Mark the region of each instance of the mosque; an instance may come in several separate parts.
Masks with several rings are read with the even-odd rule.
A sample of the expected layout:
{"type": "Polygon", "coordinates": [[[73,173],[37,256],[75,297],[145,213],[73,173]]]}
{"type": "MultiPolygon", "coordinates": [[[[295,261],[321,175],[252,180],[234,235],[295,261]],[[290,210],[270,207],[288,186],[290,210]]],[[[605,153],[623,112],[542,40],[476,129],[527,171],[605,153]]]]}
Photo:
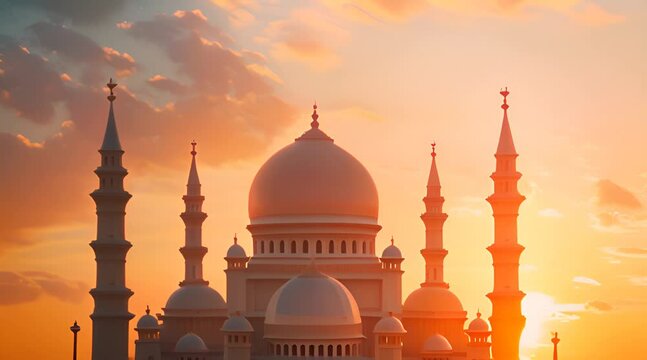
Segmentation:
{"type": "MultiPolygon", "coordinates": [[[[492,206],[494,218],[494,242],[487,249],[493,257],[494,289],[486,296],[491,300],[493,312],[488,321],[479,313],[470,321],[459,299],[444,279],[443,261],[448,252],[443,246],[443,225],[446,219],[434,145],[421,218],[426,228],[421,254],[426,264],[424,282],[402,302],[403,255],[393,242],[380,253],[375,246],[376,237],[381,228],[378,221],[378,191],[367,169],[320,128],[316,104],[309,129],[266,161],[255,176],[249,194],[249,230],[252,239],[250,256],[235,237],[225,256],[227,285],[226,300],[204,278],[202,263],[208,249],[202,245],[201,227],[208,215],[201,209],[205,197],[201,190],[194,141],[186,193],[183,197],[185,208],[180,216],[185,226],[185,241],[180,250],[185,262],[184,279],[155,317],[148,308],[136,323],[135,360],[245,360],[345,358],[351,360],[488,360],[519,360],[519,339],[525,324],[521,311],[522,293],[518,285],[519,256],[525,248],[518,243],[516,226],[519,206],[525,198],[518,192],[517,183],[521,175],[516,169],[516,152],[509,124],[506,88],[503,92],[503,121],[496,154],[496,169],[490,176],[494,182],[494,193],[486,199],[492,206]]],[[[99,188],[91,194],[97,206],[97,238],[90,243],[96,255],[97,283],[90,293],[94,299],[92,360],[128,360],[129,322],[134,316],[128,309],[128,300],[133,293],[126,285],[125,268],[126,254],[131,246],[124,234],[125,207],[131,196],[122,185],[127,172],[122,163],[123,150],[120,143],[113,108],[115,83],[108,83],[110,107],[104,139],[100,149],[101,163],[95,172],[99,178],[99,188]]]]}

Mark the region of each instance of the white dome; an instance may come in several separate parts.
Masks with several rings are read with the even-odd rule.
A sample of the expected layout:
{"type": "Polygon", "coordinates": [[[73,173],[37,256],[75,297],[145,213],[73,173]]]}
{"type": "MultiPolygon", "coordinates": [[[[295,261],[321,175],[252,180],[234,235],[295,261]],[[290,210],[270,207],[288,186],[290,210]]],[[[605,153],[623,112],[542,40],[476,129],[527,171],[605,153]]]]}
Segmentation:
{"type": "Polygon", "coordinates": [[[352,339],[363,338],[360,313],[356,302],[349,290],[336,279],[311,269],[307,272],[289,280],[274,293],[267,307],[265,321],[265,337],[279,339],[352,339]]]}
{"type": "Polygon", "coordinates": [[[176,311],[188,310],[193,311],[207,311],[226,310],[227,307],[225,302],[221,295],[215,290],[206,285],[200,284],[189,284],[181,287],[171,294],[164,309],[165,313],[176,311]]]}
{"type": "Polygon", "coordinates": [[[337,222],[376,224],[378,215],[378,196],[375,184],[371,176],[364,166],[348,152],[333,143],[333,140],[318,128],[313,120],[313,127],[307,131],[293,143],[283,148],[266,161],[255,176],[250,190],[248,207],[251,224],[274,223],[337,222]]]}
{"type": "Polygon", "coordinates": [[[235,315],[231,315],[224,323],[220,331],[227,332],[237,332],[235,333],[255,332],[251,324],[244,316],[240,315],[240,313],[236,313],[235,315]]]}
{"type": "Polygon", "coordinates": [[[423,286],[410,294],[404,303],[403,308],[403,317],[421,317],[442,318],[465,319],[466,314],[458,297],[448,289],[443,287],[423,286]]]}
{"type": "Polygon", "coordinates": [[[481,313],[477,311],[477,318],[471,321],[468,327],[469,332],[470,331],[477,332],[487,332],[491,330],[487,321],[481,318],[481,313]]]}
{"type": "Polygon", "coordinates": [[[237,243],[237,238],[234,238],[234,244],[230,246],[227,252],[226,257],[229,258],[247,258],[246,252],[245,252],[244,248],[237,243]]]}
{"type": "Polygon", "coordinates": [[[394,245],[393,237],[391,240],[391,245],[390,245],[383,250],[381,258],[403,259],[402,254],[399,248],[394,245]]]}
{"type": "Polygon", "coordinates": [[[141,317],[138,321],[136,326],[136,330],[157,329],[159,329],[159,325],[157,320],[154,316],[150,315],[150,311],[148,307],[147,306],[146,313],[146,314],[141,317]]]}
{"type": "Polygon", "coordinates": [[[427,339],[424,343],[422,353],[429,353],[450,352],[453,350],[451,345],[447,339],[443,336],[439,334],[434,334],[427,339]]]}
{"type": "Polygon", "coordinates": [[[208,348],[202,339],[197,335],[193,333],[187,333],[178,340],[175,347],[175,352],[182,353],[195,353],[208,352],[208,348]]]}
{"type": "Polygon", "coordinates": [[[390,314],[389,316],[381,317],[380,321],[378,321],[373,330],[374,334],[404,334],[407,332],[404,327],[400,320],[390,314]]]}

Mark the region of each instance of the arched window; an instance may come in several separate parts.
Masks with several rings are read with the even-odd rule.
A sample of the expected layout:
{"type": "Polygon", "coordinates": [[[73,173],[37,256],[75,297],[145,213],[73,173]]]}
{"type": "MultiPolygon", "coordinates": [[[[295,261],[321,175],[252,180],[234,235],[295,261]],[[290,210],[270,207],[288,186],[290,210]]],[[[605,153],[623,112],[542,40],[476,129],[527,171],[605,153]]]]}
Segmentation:
{"type": "Polygon", "coordinates": [[[346,356],[350,356],[351,354],[351,350],[350,345],[347,344],[345,347],[345,354],[346,356]]]}
{"type": "Polygon", "coordinates": [[[321,254],[322,252],[322,243],[319,239],[316,243],[316,252],[317,254],[321,254]]]}
{"type": "Polygon", "coordinates": [[[275,348],[275,355],[281,355],[281,349],[280,345],[277,344],[275,348]]]}
{"type": "Polygon", "coordinates": [[[283,240],[280,241],[280,245],[279,249],[280,253],[284,253],[285,251],[285,244],[283,240]]]}
{"type": "Polygon", "coordinates": [[[289,347],[286,343],[283,347],[283,355],[289,355],[289,347]]]}
{"type": "Polygon", "coordinates": [[[331,357],[333,356],[333,345],[328,345],[328,356],[331,357]]]}
{"type": "Polygon", "coordinates": [[[318,356],[324,356],[324,345],[319,345],[318,348],[318,356]]]}
{"type": "Polygon", "coordinates": [[[308,254],[309,252],[309,244],[307,240],[304,240],[302,246],[302,251],[304,254],[308,254]]]}
{"type": "Polygon", "coordinates": [[[292,345],[292,356],[296,356],[299,354],[297,353],[298,351],[297,345],[292,345]]]}
{"type": "Polygon", "coordinates": [[[309,356],[315,356],[315,347],[314,345],[310,345],[309,348],[309,356]]]}
{"type": "Polygon", "coordinates": [[[295,254],[297,252],[297,248],[296,241],[293,240],[291,243],[291,247],[290,250],[292,254],[295,254]]]}
{"type": "Polygon", "coordinates": [[[364,240],[362,243],[362,253],[365,254],[366,254],[366,243],[364,240]]]}
{"type": "Polygon", "coordinates": [[[337,356],[341,356],[342,354],[342,345],[337,345],[336,351],[337,355],[337,356]]]}
{"type": "Polygon", "coordinates": [[[263,241],[261,241],[261,254],[264,254],[265,252],[265,245],[264,247],[265,242],[263,241]]]}
{"type": "Polygon", "coordinates": [[[272,240],[270,240],[269,245],[269,251],[270,253],[274,253],[274,241],[272,240]]]}
{"type": "Polygon", "coordinates": [[[306,349],[305,345],[301,345],[300,348],[300,356],[306,356],[306,349]]]}
{"type": "Polygon", "coordinates": [[[330,240],[328,248],[328,252],[331,254],[334,253],[334,241],[332,240],[330,240]]]}
{"type": "Polygon", "coordinates": [[[348,251],[347,250],[346,242],[344,239],[341,244],[341,253],[344,254],[348,251]]]}
{"type": "Polygon", "coordinates": [[[354,239],[352,242],[352,253],[355,254],[357,253],[357,243],[354,239]]]}

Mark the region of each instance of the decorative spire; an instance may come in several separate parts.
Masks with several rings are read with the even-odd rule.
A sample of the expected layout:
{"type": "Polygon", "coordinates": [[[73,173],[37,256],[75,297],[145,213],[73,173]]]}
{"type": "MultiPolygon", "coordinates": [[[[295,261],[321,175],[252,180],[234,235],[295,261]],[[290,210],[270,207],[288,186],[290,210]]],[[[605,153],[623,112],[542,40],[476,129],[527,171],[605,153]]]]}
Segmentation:
{"type": "Polygon", "coordinates": [[[477,309],[477,314],[476,312],[477,318],[478,318],[480,319],[482,314],[480,313],[480,309],[481,308],[477,309]]]}
{"type": "Polygon", "coordinates": [[[194,196],[200,196],[200,182],[197,170],[196,159],[196,144],[195,140],[191,142],[192,148],[191,154],[192,158],[189,176],[187,186],[187,195],[194,196]]]}
{"type": "Polygon", "coordinates": [[[555,331],[554,336],[551,340],[554,346],[553,359],[554,360],[558,360],[558,353],[557,346],[560,341],[560,340],[558,337],[558,333],[556,332],[555,331]]]}
{"type": "Polygon", "coordinates": [[[100,150],[107,150],[122,151],[115,120],[113,108],[113,103],[116,98],[112,90],[118,85],[115,82],[114,84],[111,78],[109,83],[106,84],[110,91],[110,95],[106,98],[110,101],[108,120],[104,136],[103,142],[100,150]]]}
{"type": "Polygon", "coordinates": [[[147,315],[151,314],[150,313],[150,309],[148,304],[146,307],[145,313],[146,312],[147,315]]]}
{"type": "Polygon", "coordinates": [[[501,90],[500,93],[503,97],[503,103],[501,107],[504,111],[504,116],[500,136],[496,154],[499,155],[517,155],[514,144],[510,127],[508,119],[507,112],[509,106],[507,103],[507,96],[510,94],[506,86],[505,90],[501,90]]]}
{"type": "Polygon", "coordinates": [[[394,238],[392,234],[391,241],[391,245],[394,246],[394,238]]]}
{"type": "Polygon", "coordinates": [[[313,106],[313,111],[312,116],[311,116],[313,120],[311,123],[311,127],[314,128],[318,128],[319,126],[318,118],[319,116],[317,113],[317,107],[316,100],[313,106]]]}
{"type": "MultiPolygon", "coordinates": [[[[441,184],[440,183],[437,167],[436,162],[436,155],[437,155],[435,151],[436,144],[435,142],[431,144],[432,146],[432,163],[429,175],[427,187],[429,188],[433,187],[434,188],[440,188],[441,184]]],[[[428,196],[432,195],[436,196],[440,196],[439,191],[438,194],[432,194],[428,192],[428,196]]]]}
{"type": "Polygon", "coordinates": [[[237,244],[238,239],[237,238],[237,233],[235,233],[235,235],[233,239],[234,239],[234,244],[237,244]]]}

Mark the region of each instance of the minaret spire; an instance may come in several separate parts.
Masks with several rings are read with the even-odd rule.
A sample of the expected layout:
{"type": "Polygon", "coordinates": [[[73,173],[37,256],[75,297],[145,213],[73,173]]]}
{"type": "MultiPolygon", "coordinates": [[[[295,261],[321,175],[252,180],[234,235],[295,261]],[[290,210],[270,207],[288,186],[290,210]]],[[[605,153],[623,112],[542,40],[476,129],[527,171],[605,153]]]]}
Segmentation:
{"type": "Polygon", "coordinates": [[[496,170],[491,176],[494,182],[494,193],[486,199],[493,209],[494,223],[494,243],[487,248],[493,257],[494,271],[494,290],[486,296],[492,301],[492,316],[490,320],[492,328],[492,354],[494,360],[519,360],[519,342],[522,331],[525,325],[525,318],[521,313],[521,301],[525,294],[519,290],[518,271],[520,255],[525,248],[517,242],[517,220],[519,206],[526,198],[518,192],[517,184],[522,174],[516,170],[516,159],[518,155],[515,150],[509,124],[507,111],[509,107],[507,101],[508,92],[507,88],[500,93],[505,98],[502,107],[504,111],[502,128],[496,155],[496,170]]]}
{"type": "Polygon", "coordinates": [[[448,288],[449,286],[444,280],[444,259],[448,252],[443,247],[443,225],[447,218],[447,214],[442,211],[444,199],[441,195],[441,188],[436,161],[436,143],[432,143],[432,161],[427,186],[427,193],[423,200],[426,208],[426,212],[420,216],[425,225],[426,231],[426,246],[421,252],[425,260],[426,265],[425,282],[421,286],[436,286],[448,288]]]}
{"type": "Polygon", "coordinates": [[[553,360],[558,360],[558,351],[557,346],[560,341],[560,340],[558,337],[558,333],[556,332],[555,331],[554,336],[551,340],[554,346],[553,356],[553,360]]]}
{"type": "Polygon", "coordinates": [[[126,255],[132,244],[125,239],[125,207],[131,196],[124,188],[123,181],[128,172],[122,165],[123,151],[119,141],[113,108],[113,103],[116,98],[113,91],[117,84],[111,80],[106,86],[111,90],[108,98],[110,105],[108,119],[103,143],[99,152],[101,156],[101,165],[94,171],[99,179],[99,187],[90,195],[96,203],[97,223],[97,238],[89,244],[94,249],[97,266],[96,287],[89,292],[94,300],[94,310],[90,317],[93,323],[92,350],[92,360],[128,360],[128,322],[135,316],[128,311],[128,300],[134,294],[125,284],[125,271],[126,255]]]}
{"type": "Polygon", "coordinates": [[[185,277],[180,286],[191,284],[209,284],[203,278],[203,266],[202,261],[208,249],[202,245],[202,224],[208,215],[202,211],[202,205],[205,198],[201,194],[201,186],[197,170],[196,159],[197,152],[196,149],[197,144],[195,140],[191,142],[192,150],[190,153],[192,156],[191,163],[187,185],[187,193],[183,198],[185,205],[185,211],[180,215],[185,224],[185,245],[179,249],[185,259],[185,277]]]}

